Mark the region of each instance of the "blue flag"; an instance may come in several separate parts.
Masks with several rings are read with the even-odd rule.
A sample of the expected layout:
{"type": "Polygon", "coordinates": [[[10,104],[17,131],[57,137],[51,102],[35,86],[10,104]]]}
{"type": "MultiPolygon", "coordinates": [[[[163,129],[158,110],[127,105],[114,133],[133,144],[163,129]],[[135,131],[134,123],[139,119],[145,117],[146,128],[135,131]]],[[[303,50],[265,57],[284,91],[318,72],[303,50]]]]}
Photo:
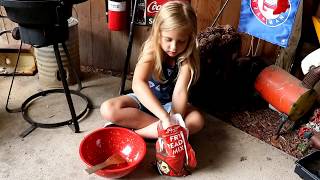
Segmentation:
{"type": "Polygon", "coordinates": [[[299,6],[300,0],[289,0],[289,8],[284,12],[280,14],[274,14],[273,12],[276,8],[277,4],[277,0],[242,0],[241,7],[239,28],[237,29],[240,31],[264,40],[282,47],[287,47],[295,19],[295,16],[299,6]]]}

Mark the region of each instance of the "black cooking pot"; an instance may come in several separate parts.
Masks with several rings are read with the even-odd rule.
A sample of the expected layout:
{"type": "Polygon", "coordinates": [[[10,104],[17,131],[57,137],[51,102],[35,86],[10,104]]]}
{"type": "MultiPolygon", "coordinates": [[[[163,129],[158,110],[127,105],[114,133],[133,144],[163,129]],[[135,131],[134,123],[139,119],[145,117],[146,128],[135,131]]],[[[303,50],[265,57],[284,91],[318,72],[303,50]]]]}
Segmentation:
{"type": "Polygon", "coordinates": [[[53,43],[51,42],[64,42],[68,37],[68,26],[67,19],[71,17],[72,13],[72,8],[73,4],[81,3],[87,0],[0,0],[0,5],[4,7],[6,11],[8,18],[14,22],[18,23],[20,31],[21,38],[23,42],[34,45],[43,46],[48,45],[53,43]]]}
{"type": "Polygon", "coordinates": [[[48,0],[30,0],[32,1],[24,0],[1,0],[0,5],[4,6],[8,17],[13,21],[19,24],[27,24],[29,25],[34,24],[41,25],[54,24],[58,23],[59,19],[57,19],[59,13],[65,17],[58,17],[62,19],[67,19],[71,16],[72,10],[72,4],[70,1],[48,0]]]}

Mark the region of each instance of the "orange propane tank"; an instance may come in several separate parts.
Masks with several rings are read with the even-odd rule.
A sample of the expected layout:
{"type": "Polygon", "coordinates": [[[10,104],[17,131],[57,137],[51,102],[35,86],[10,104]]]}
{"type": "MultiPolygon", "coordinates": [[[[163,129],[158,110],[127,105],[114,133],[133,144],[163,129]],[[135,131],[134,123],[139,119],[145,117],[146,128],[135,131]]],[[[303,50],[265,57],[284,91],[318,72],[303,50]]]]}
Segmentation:
{"type": "Polygon", "coordinates": [[[309,89],[303,86],[301,81],[287,72],[281,68],[275,65],[271,65],[262,70],[256,79],[255,84],[255,88],[262,98],[264,99],[279,111],[286,114],[290,120],[296,121],[309,111],[316,99],[317,95],[313,89],[309,89]]]}

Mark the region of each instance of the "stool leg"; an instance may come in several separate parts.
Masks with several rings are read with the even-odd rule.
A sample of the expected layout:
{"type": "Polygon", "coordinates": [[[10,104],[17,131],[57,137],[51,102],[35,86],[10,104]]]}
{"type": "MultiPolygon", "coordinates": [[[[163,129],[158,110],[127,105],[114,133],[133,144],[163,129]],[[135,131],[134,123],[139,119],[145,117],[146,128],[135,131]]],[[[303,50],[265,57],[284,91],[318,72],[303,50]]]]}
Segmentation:
{"type": "Polygon", "coordinates": [[[62,42],[62,46],[66,54],[67,58],[69,62],[69,67],[71,70],[76,79],[78,85],[78,89],[76,90],[80,91],[82,88],[82,86],[80,78],[78,74],[75,69],[76,65],[74,61],[72,60],[67,47],[65,43],[66,42],[62,42]]]}
{"type": "Polygon", "coordinates": [[[79,133],[79,125],[77,120],[75,111],[72,100],[70,93],[70,92],[67,81],[66,76],[65,70],[64,70],[58,46],[58,43],[54,43],[53,45],[56,58],[58,67],[60,74],[62,83],[63,83],[64,92],[67,100],[71,115],[74,127],[74,129],[75,133],[79,133]]]}

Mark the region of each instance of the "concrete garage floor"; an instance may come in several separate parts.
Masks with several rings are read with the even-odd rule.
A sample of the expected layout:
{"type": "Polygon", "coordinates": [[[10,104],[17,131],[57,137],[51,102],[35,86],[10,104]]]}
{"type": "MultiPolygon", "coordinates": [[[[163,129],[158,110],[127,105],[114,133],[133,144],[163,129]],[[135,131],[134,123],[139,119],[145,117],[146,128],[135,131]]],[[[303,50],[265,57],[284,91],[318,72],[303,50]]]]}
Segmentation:
{"type": "MultiPolygon", "coordinates": [[[[0,77],[0,179],[23,180],[44,180],[48,179],[63,180],[75,179],[79,180],[86,179],[104,179],[94,174],[89,176],[84,171],[85,165],[79,157],[78,148],[83,137],[94,130],[103,126],[105,122],[100,116],[98,108],[92,110],[80,123],[81,133],[73,133],[69,127],[65,126],[53,129],[38,128],[23,139],[18,135],[30,126],[22,117],[22,113],[6,113],[5,108],[5,103],[11,79],[10,77],[0,77]]],[[[191,137],[190,141],[196,152],[198,161],[198,167],[191,176],[188,176],[184,179],[218,179],[269,180],[300,179],[294,172],[295,163],[296,159],[269,145],[210,115],[206,115],[206,127],[198,134],[191,137]]],[[[119,87],[120,79],[102,74],[85,74],[83,82],[84,89],[80,91],[89,97],[97,108],[106,99],[117,96],[119,87]]],[[[63,95],[51,95],[38,101],[30,106],[29,112],[31,117],[40,122],[44,119],[54,122],[69,119],[70,115],[65,99],[63,95]]],[[[14,84],[10,106],[11,108],[19,106],[27,97],[41,90],[37,75],[29,77],[17,77],[14,84]]],[[[168,177],[159,176],[151,164],[155,158],[154,145],[149,143],[146,157],[140,167],[123,179],[168,179],[168,177]]],[[[76,109],[81,109],[83,103],[74,97],[76,109]]]]}

